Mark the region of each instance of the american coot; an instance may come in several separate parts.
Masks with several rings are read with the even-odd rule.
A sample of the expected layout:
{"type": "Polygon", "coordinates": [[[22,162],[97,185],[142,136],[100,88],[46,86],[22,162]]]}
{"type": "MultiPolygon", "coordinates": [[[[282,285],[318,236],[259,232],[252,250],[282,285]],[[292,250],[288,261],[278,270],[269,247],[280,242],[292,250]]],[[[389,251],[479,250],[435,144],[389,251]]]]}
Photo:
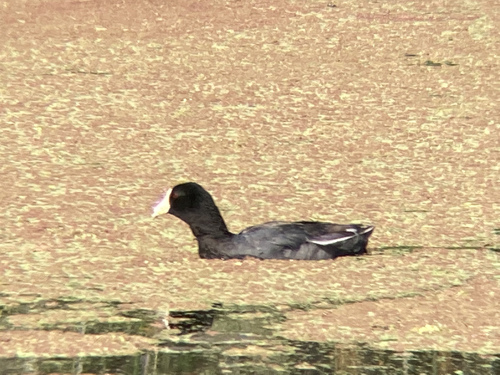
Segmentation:
{"type": "Polygon", "coordinates": [[[153,217],[168,213],[177,217],[189,225],[198,242],[199,248],[199,257],[208,259],[215,258],[223,259],[242,258],[248,256],[263,259],[281,259],[314,260],[330,259],[346,255],[357,255],[365,253],[368,239],[374,230],[374,226],[365,226],[353,224],[343,225],[321,222],[302,221],[298,222],[287,222],[275,221],[256,226],[249,227],[238,234],[234,234],[229,231],[212,197],[203,187],[196,183],[191,182],[178,185],[168,191],[163,199],[154,208],[153,217]]]}

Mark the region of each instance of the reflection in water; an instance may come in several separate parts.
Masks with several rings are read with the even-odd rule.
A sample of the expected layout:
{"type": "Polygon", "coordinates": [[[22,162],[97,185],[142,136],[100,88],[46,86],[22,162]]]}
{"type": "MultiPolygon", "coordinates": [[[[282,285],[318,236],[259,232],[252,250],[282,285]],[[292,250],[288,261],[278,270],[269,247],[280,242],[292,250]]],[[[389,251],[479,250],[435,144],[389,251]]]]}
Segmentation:
{"type": "Polygon", "coordinates": [[[445,375],[473,374],[482,375],[498,375],[500,370],[500,357],[483,357],[479,355],[447,352],[409,352],[404,354],[370,350],[362,347],[341,349],[331,345],[300,345],[295,352],[280,352],[280,347],[284,344],[289,348],[293,343],[282,343],[273,349],[268,343],[267,349],[260,354],[256,352],[245,353],[245,345],[232,345],[242,350],[240,354],[227,352],[227,347],[199,349],[191,349],[182,351],[163,348],[156,352],[148,352],[132,356],[117,356],[50,359],[34,359],[20,358],[0,359],[0,374],[123,374],[138,375],[153,374],[157,375],[188,374],[298,374],[307,375],[311,374],[393,375],[410,375],[414,374],[445,375]],[[267,351],[267,356],[261,354],[267,351]]]}
{"type": "MultiPolygon", "coordinates": [[[[129,375],[198,374],[292,374],[310,375],[314,374],[391,375],[449,375],[500,375],[500,356],[483,356],[473,353],[426,351],[417,351],[401,353],[388,350],[375,350],[363,344],[349,346],[332,343],[320,343],[289,340],[274,335],[273,327],[285,319],[281,313],[269,308],[255,307],[244,309],[240,308],[229,310],[218,308],[208,311],[170,312],[169,321],[171,329],[162,331],[159,336],[157,349],[126,356],[84,356],[77,358],[0,358],[0,374],[125,374],[129,375]]],[[[85,334],[117,331],[137,335],[151,335],[159,332],[147,328],[154,320],[155,312],[138,310],[125,312],[120,315],[132,318],[129,326],[123,323],[107,325],[103,322],[91,325],[92,329],[87,329],[85,334]]],[[[0,330],[12,328],[6,324],[0,325],[0,330]]],[[[61,329],[56,324],[52,329],[61,329]]]]}

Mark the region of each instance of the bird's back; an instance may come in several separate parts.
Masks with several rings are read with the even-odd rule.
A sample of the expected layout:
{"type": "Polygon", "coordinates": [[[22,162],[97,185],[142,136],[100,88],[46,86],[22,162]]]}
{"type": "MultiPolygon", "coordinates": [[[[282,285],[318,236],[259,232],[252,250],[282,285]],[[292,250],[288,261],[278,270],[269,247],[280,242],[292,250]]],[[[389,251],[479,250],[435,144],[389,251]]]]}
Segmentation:
{"type": "Polygon", "coordinates": [[[314,260],[330,259],[345,255],[357,255],[366,252],[366,243],[374,227],[364,227],[357,225],[339,225],[330,223],[312,222],[279,222],[275,221],[248,228],[239,233],[224,239],[219,239],[210,238],[198,239],[199,243],[200,256],[204,258],[243,258],[247,256],[263,259],[281,259],[314,260]]]}

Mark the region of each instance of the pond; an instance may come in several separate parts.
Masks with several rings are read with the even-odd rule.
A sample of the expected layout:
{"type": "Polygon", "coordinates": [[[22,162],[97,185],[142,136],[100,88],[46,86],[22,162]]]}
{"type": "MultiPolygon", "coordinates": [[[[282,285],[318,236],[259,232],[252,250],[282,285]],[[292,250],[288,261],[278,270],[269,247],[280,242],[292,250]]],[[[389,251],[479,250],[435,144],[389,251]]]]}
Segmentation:
{"type": "MultiPolygon", "coordinates": [[[[158,312],[144,310],[131,310],[120,313],[122,320],[118,325],[115,319],[59,324],[45,324],[42,329],[78,331],[87,336],[110,332],[125,332],[129,335],[154,338],[155,346],[132,354],[87,355],[83,354],[72,357],[54,357],[27,355],[0,359],[0,374],[122,374],[135,375],[156,374],[301,374],[404,375],[422,374],[437,375],[453,374],[496,375],[500,373],[500,355],[485,356],[475,353],[447,352],[427,350],[403,352],[375,349],[364,343],[349,344],[292,340],[278,335],[274,327],[284,321],[285,316],[277,310],[267,307],[226,308],[218,304],[205,311],[170,311],[167,329],[157,327],[158,312]]],[[[29,309],[5,310],[0,325],[1,330],[20,329],[9,323],[9,315],[34,313],[29,309]]]]}

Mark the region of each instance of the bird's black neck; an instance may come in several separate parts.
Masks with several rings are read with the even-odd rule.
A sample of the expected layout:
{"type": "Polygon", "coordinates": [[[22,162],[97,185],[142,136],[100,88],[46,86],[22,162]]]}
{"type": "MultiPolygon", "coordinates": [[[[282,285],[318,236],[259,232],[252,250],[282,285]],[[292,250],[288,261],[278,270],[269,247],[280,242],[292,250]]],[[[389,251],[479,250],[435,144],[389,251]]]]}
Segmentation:
{"type": "Polygon", "coordinates": [[[191,224],[190,227],[198,243],[198,250],[200,258],[205,259],[225,259],[224,252],[225,244],[230,243],[231,239],[234,235],[228,230],[224,221],[220,215],[216,217],[212,216],[210,220],[204,221],[199,220],[196,224],[191,224]]]}
{"type": "Polygon", "coordinates": [[[218,238],[229,237],[233,235],[227,228],[223,222],[222,222],[220,226],[214,225],[214,223],[209,223],[209,225],[202,225],[206,223],[198,223],[190,226],[194,236],[197,238],[208,236],[214,238],[218,238]]]}
{"type": "Polygon", "coordinates": [[[228,229],[218,209],[216,211],[211,213],[211,215],[207,215],[202,217],[197,217],[197,219],[189,224],[192,231],[194,235],[197,239],[208,236],[214,238],[219,238],[230,237],[233,235],[228,229]]]}

